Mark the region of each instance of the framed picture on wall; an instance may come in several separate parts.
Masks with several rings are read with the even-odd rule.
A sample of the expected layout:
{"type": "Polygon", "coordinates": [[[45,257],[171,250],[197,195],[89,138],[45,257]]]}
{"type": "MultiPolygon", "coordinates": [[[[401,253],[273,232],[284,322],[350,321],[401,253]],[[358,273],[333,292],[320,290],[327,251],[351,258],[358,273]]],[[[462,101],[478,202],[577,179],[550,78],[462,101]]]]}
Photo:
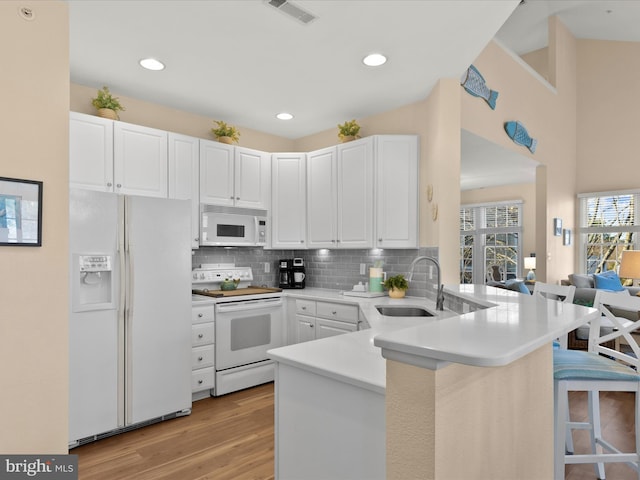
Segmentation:
{"type": "Polygon", "coordinates": [[[560,218],[554,218],[553,220],[554,236],[562,236],[562,219],[560,218]]]}
{"type": "Polygon", "coordinates": [[[0,177],[0,246],[42,246],[42,193],[43,183],[39,181],[26,180],[0,177]]]}

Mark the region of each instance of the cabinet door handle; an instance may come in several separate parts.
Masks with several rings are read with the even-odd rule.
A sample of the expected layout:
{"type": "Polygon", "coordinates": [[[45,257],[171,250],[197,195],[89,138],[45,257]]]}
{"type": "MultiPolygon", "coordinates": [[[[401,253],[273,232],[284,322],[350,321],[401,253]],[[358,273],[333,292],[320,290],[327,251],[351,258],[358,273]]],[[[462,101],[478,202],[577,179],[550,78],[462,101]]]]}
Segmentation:
{"type": "Polygon", "coordinates": [[[315,326],[313,324],[309,324],[309,327],[312,328],[315,326]]]}
{"type": "Polygon", "coordinates": [[[303,244],[304,242],[304,240],[300,240],[300,243],[303,244]]]}
{"type": "Polygon", "coordinates": [[[107,184],[108,187],[111,187],[112,185],[111,181],[110,183],[109,181],[107,184]]]}
{"type": "Polygon", "coordinates": [[[202,318],[203,316],[202,312],[201,314],[200,312],[198,315],[199,318],[202,318]]]}
{"type": "Polygon", "coordinates": [[[236,200],[240,200],[240,197],[235,197],[236,200]]]}
{"type": "Polygon", "coordinates": [[[383,241],[381,237],[380,239],[379,237],[378,242],[382,242],[383,241]]]}
{"type": "Polygon", "coordinates": [[[116,187],[118,188],[121,188],[122,185],[118,183],[117,185],[116,183],[116,187]]]}
{"type": "Polygon", "coordinates": [[[304,306],[300,309],[305,310],[308,308],[305,306],[304,306]]]}
{"type": "Polygon", "coordinates": [[[199,335],[198,333],[198,338],[201,339],[203,338],[203,334],[201,332],[199,335]]]}
{"type": "Polygon", "coordinates": [[[230,196],[229,198],[233,200],[234,198],[234,196],[230,196]]]}
{"type": "Polygon", "coordinates": [[[200,355],[198,358],[198,361],[202,361],[203,359],[202,355],[201,357],[200,355]]]}
{"type": "Polygon", "coordinates": [[[203,382],[203,380],[198,380],[198,384],[202,384],[203,382]]]}
{"type": "Polygon", "coordinates": [[[335,315],[337,314],[337,311],[332,311],[332,314],[335,315]]]}

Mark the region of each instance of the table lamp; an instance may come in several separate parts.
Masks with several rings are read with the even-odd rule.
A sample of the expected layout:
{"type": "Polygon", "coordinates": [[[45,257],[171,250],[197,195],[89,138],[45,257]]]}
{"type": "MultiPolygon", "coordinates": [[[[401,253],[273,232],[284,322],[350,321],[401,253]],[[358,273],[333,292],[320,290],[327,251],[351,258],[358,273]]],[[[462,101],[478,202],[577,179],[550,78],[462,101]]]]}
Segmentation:
{"type": "Polygon", "coordinates": [[[627,250],[622,252],[620,266],[618,276],[624,278],[632,279],[632,284],[636,284],[636,279],[640,279],[640,251],[631,250],[627,250]]]}
{"type": "Polygon", "coordinates": [[[535,281],[536,279],[534,271],[532,271],[536,269],[536,257],[525,257],[524,260],[524,268],[530,270],[527,274],[526,279],[528,281],[535,281]]]}

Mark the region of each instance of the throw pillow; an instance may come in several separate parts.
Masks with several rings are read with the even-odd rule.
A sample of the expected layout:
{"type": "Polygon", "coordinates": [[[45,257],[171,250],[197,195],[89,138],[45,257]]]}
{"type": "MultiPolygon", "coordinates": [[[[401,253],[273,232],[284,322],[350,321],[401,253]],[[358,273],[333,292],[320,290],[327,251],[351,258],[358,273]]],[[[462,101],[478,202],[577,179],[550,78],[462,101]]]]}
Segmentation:
{"type": "Polygon", "coordinates": [[[595,285],[597,289],[603,289],[613,291],[622,291],[625,289],[622,285],[619,277],[616,272],[611,270],[600,274],[594,274],[595,281],[595,285]]]}
{"type": "Polygon", "coordinates": [[[510,290],[511,290],[530,295],[530,292],[524,283],[525,282],[514,280],[507,280],[505,283],[505,287],[510,290]]]}
{"type": "Polygon", "coordinates": [[[592,275],[578,274],[570,274],[569,277],[571,284],[578,288],[594,288],[595,286],[594,279],[592,275]]]}

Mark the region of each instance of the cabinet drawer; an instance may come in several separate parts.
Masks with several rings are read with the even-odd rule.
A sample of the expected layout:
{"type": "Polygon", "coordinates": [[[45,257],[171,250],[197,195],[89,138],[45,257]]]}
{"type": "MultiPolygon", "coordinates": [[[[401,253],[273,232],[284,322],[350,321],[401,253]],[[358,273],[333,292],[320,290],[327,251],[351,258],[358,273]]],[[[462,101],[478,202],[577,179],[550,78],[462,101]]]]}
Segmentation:
{"type": "Polygon", "coordinates": [[[323,302],[317,302],[316,309],[316,315],[320,317],[332,319],[339,319],[339,320],[357,324],[358,320],[358,306],[323,302]]]}
{"type": "Polygon", "coordinates": [[[316,315],[316,302],[314,301],[296,299],[296,313],[305,315],[309,315],[313,316],[316,315]]]}
{"type": "Polygon", "coordinates": [[[214,305],[209,305],[205,306],[200,306],[192,307],[192,324],[196,324],[210,322],[214,322],[214,305]]]}
{"type": "Polygon", "coordinates": [[[210,389],[214,388],[215,384],[215,371],[214,367],[210,367],[197,370],[192,372],[192,392],[196,392],[201,390],[210,389]]]}
{"type": "Polygon", "coordinates": [[[192,348],[192,369],[197,369],[214,366],[215,359],[215,355],[214,344],[197,347],[192,348]]]}
{"type": "Polygon", "coordinates": [[[208,323],[204,324],[200,324],[192,326],[192,346],[198,346],[203,345],[210,344],[214,343],[215,336],[214,323],[208,323]]]}

